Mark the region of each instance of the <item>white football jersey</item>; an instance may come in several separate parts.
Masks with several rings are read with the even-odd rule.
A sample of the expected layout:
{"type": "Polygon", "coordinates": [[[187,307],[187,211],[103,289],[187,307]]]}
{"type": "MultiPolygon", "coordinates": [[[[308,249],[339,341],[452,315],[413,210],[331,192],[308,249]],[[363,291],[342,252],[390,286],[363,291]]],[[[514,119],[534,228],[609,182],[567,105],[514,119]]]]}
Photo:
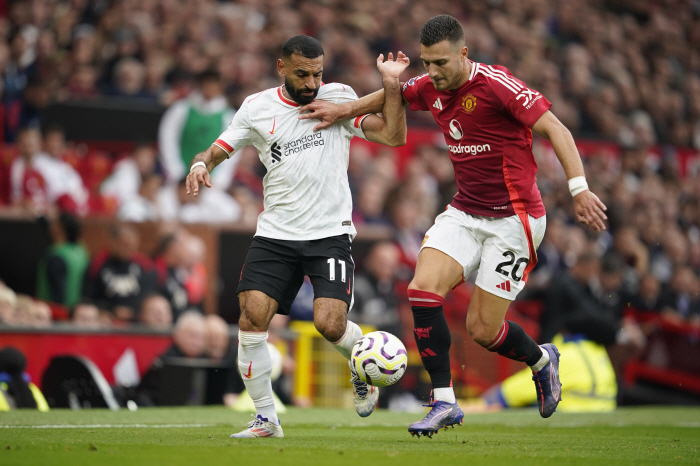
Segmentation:
{"type": "MultiPolygon", "coordinates": [[[[247,97],[229,126],[214,143],[229,155],[247,145],[255,146],[267,172],[263,180],[264,192],[264,210],[258,217],[256,236],[286,240],[312,240],[344,234],[355,236],[356,231],[352,223],[352,201],[347,174],[350,141],[355,135],[366,139],[360,124],[367,115],[340,122],[314,133],[313,127],[318,124],[317,120],[298,120],[299,104],[284,97],[280,86],[247,97]]],[[[336,82],[320,86],[317,98],[339,104],[357,99],[357,94],[348,86],[336,82]]]]}

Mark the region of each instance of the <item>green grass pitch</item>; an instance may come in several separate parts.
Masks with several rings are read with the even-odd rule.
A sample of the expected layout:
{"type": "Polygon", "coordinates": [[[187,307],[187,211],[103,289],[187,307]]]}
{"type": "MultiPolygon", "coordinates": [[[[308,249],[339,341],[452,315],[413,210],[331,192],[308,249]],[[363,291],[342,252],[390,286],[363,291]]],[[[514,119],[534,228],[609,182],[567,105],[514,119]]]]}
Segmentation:
{"type": "Polygon", "coordinates": [[[346,410],[292,408],[281,418],[286,438],[276,439],[233,440],[228,436],[244,427],[251,416],[233,412],[222,407],[192,408],[157,408],[128,411],[87,410],[83,411],[54,410],[50,412],[20,411],[0,413],[0,465],[138,466],[177,465],[351,465],[398,464],[402,466],[419,465],[558,465],[592,465],[596,466],[682,464],[700,465],[700,408],[648,408],[626,409],[604,414],[577,414],[557,413],[548,420],[541,419],[535,409],[466,416],[463,426],[441,432],[432,438],[413,438],[407,432],[407,425],[422,415],[378,411],[365,420],[346,410]]]}

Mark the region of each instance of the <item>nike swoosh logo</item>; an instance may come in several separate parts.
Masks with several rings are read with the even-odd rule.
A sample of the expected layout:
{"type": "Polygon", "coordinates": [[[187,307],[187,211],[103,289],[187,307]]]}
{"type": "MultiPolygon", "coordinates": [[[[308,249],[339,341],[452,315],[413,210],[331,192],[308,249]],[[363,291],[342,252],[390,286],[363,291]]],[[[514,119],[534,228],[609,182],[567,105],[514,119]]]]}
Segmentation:
{"type": "Polygon", "coordinates": [[[351,278],[349,278],[348,282],[348,286],[346,292],[347,290],[347,294],[350,294],[351,290],[351,278]]]}
{"type": "Polygon", "coordinates": [[[252,376],[251,370],[252,368],[252,362],[251,360],[248,370],[248,374],[242,374],[247,378],[251,378],[252,376]]]}
{"type": "Polygon", "coordinates": [[[273,118],[273,126],[271,131],[268,132],[272,135],[273,135],[275,130],[276,118],[273,118]]]}

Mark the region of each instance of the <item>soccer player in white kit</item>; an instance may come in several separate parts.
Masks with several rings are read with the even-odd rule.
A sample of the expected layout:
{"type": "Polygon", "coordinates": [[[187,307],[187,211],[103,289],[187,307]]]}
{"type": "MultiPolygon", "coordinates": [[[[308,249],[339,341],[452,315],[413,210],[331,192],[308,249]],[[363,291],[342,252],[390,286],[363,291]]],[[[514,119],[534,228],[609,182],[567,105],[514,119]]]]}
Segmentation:
{"type": "MultiPolygon", "coordinates": [[[[270,379],[271,363],[266,341],[269,322],[276,313],[287,314],[305,276],[309,276],[314,289],[314,323],[319,332],[346,358],[350,359],[352,347],[362,336],[361,328],[346,319],[352,305],[354,265],[351,254],[351,242],[356,232],[351,220],[352,202],[347,175],[350,140],[355,136],[390,146],[405,145],[406,123],[398,77],[410,62],[400,51],[395,61],[391,52],[386,63],[382,54],[378,57],[377,66],[382,75],[386,97],[381,116],[370,114],[339,122],[321,131],[313,132],[314,121],[298,119],[298,109],[316,98],[339,104],[358,99],[351,87],[337,83],[325,84],[321,82],[324,52],[317,39],[302,35],[290,38],[283,46],[281,59],[276,64],[285,85],[248,96],[230,124],[208,150],[194,157],[187,180],[187,190],[197,196],[200,184],[211,187],[209,174],[213,168],[246,145],[254,145],[267,171],[264,180],[264,210],[258,218],[257,230],[242,271],[238,291],[241,313],[239,321],[239,366],[245,385],[255,404],[257,416],[245,430],[231,437],[284,437],[274,406],[270,379]]],[[[370,415],[377,403],[378,388],[366,385],[353,371],[351,375],[356,412],[363,417],[370,415]]]]}

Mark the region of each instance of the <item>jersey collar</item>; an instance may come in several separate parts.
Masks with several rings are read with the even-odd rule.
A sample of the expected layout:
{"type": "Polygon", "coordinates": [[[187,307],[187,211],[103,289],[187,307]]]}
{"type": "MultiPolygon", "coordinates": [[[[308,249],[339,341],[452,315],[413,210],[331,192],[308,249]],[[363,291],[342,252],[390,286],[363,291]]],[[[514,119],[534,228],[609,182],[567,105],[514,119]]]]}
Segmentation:
{"type": "MultiPolygon", "coordinates": [[[[291,100],[287,99],[284,95],[281,89],[285,86],[281,86],[277,88],[277,92],[279,97],[282,102],[291,106],[295,107],[299,107],[301,106],[297,103],[291,100]]],[[[322,81],[320,84],[321,87],[325,85],[326,84],[322,81]]]]}
{"type": "Polygon", "coordinates": [[[295,107],[299,107],[300,105],[293,101],[285,97],[282,91],[282,86],[281,86],[277,88],[277,92],[279,97],[282,102],[288,105],[295,107]]]}
{"type": "Polygon", "coordinates": [[[471,72],[469,77],[467,81],[458,88],[456,89],[443,91],[452,94],[456,94],[460,92],[465,88],[469,86],[476,75],[479,65],[479,63],[469,60],[472,66],[471,72]]]}

